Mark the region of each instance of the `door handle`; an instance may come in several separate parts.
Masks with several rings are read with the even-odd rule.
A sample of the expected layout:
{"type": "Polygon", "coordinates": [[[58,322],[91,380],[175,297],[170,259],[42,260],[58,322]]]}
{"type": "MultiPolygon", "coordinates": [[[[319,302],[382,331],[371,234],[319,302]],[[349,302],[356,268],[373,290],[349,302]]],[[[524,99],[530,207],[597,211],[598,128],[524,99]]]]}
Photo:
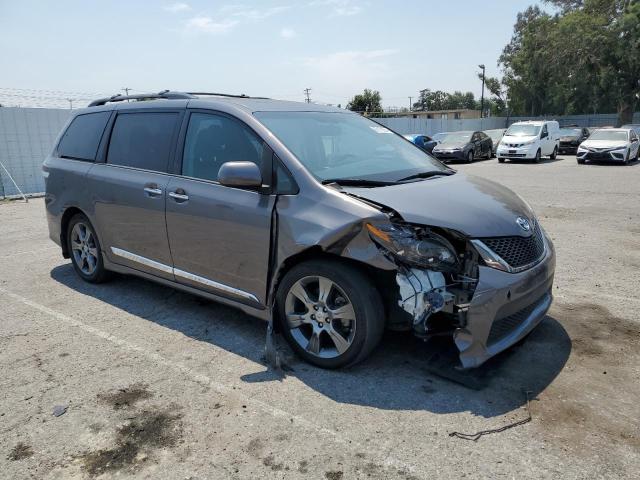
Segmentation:
{"type": "Polygon", "coordinates": [[[189,200],[189,196],[183,193],[178,193],[177,191],[175,192],[169,192],[169,196],[171,197],[178,202],[182,202],[187,201],[189,200]]]}
{"type": "Polygon", "coordinates": [[[157,196],[162,195],[162,189],[158,188],[148,187],[146,187],[145,186],[144,191],[151,196],[157,196]]]}

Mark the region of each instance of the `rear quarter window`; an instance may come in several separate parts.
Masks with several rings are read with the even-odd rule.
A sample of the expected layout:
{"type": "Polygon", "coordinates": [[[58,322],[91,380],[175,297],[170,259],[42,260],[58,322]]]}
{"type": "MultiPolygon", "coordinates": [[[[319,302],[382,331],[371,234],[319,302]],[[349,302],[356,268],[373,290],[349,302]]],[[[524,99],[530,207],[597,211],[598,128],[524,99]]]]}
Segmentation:
{"type": "Polygon", "coordinates": [[[106,125],[110,116],[110,112],[95,112],[97,113],[82,114],[75,117],[63,135],[57,147],[57,155],[60,157],[88,161],[95,161],[98,148],[101,139],[106,125]]]}

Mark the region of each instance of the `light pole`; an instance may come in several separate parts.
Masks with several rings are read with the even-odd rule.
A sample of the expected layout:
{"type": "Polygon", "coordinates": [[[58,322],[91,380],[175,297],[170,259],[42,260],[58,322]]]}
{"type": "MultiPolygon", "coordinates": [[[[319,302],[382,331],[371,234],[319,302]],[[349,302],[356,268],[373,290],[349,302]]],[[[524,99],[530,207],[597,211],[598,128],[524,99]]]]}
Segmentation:
{"type": "Polygon", "coordinates": [[[412,98],[414,98],[410,96],[408,97],[409,99],[409,112],[413,111],[412,110],[412,98]]]}
{"type": "Polygon", "coordinates": [[[481,118],[485,117],[484,116],[484,97],[485,77],[485,64],[481,64],[477,66],[482,69],[482,83],[481,104],[481,118]]]}

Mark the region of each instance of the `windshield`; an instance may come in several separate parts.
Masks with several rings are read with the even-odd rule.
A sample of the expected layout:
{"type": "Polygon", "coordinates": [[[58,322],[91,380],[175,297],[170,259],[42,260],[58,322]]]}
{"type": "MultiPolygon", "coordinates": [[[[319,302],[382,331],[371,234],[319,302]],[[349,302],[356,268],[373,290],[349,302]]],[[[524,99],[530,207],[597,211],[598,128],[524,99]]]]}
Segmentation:
{"type": "Polygon", "coordinates": [[[434,141],[438,142],[442,142],[443,140],[449,133],[445,132],[441,132],[443,133],[438,133],[434,135],[432,137],[434,141]]]}
{"type": "Polygon", "coordinates": [[[540,132],[541,127],[536,125],[526,124],[514,124],[506,131],[505,135],[510,136],[537,136],[540,132]]]}
{"type": "Polygon", "coordinates": [[[300,161],[318,180],[339,179],[363,179],[384,182],[394,182],[415,174],[435,171],[448,174],[452,171],[423,151],[407,142],[387,128],[359,115],[327,112],[255,112],[254,114],[300,161]]]}
{"type": "Polygon", "coordinates": [[[447,134],[444,138],[440,140],[443,143],[466,143],[470,141],[473,132],[452,132],[447,134]]]}
{"type": "Polygon", "coordinates": [[[590,135],[589,140],[600,140],[623,141],[627,141],[628,135],[626,131],[612,130],[601,129],[595,131],[590,135]]]}
{"type": "Polygon", "coordinates": [[[561,128],[559,131],[560,136],[580,136],[581,134],[581,129],[579,128],[561,128]]]}

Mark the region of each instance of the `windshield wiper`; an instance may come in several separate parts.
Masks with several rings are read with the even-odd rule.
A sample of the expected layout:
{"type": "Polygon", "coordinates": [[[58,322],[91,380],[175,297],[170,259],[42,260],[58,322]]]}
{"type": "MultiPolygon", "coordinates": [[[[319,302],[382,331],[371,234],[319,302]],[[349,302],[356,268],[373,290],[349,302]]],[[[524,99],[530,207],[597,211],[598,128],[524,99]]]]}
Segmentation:
{"type": "Polygon", "coordinates": [[[398,182],[402,182],[415,179],[429,178],[442,175],[446,176],[453,175],[455,172],[451,170],[447,171],[430,171],[422,172],[405,177],[396,181],[398,182]]]}
{"type": "Polygon", "coordinates": [[[395,185],[397,182],[372,180],[355,178],[335,178],[333,179],[326,179],[322,181],[322,184],[335,184],[343,186],[352,186],[356,187],[360,186],[365,187],[377,187],[395,185]]]}

